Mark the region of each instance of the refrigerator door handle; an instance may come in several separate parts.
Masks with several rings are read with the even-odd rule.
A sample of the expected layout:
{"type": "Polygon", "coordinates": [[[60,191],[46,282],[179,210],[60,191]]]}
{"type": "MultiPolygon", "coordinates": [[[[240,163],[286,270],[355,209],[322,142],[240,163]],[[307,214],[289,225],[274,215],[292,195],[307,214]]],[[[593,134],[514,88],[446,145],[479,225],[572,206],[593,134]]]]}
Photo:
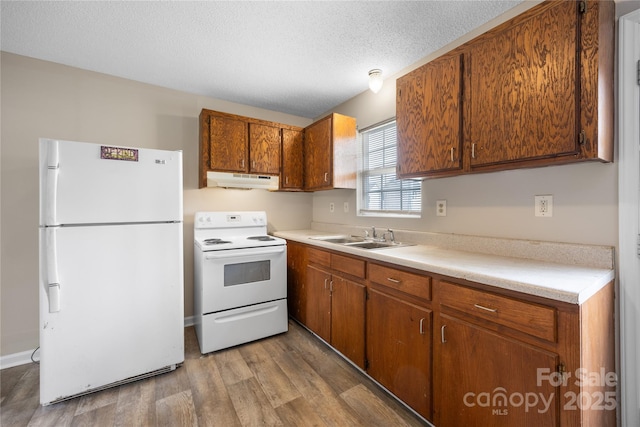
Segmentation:
{"type": "Polygon", "coordinates": [[[47,225],[56,225],[57,199],[58,176],[59,170],[59,158],[58,141],[51,141],[47,146],[47,160],[46,183],[46,198],[44,206],[46,210],[45,215],[45,220],[47,225]]]}
{"type": "Polygon", "coordinates": [[[58,273],[57,252],[57,246],[56,237],[57,227],[46,227],[46,256],[48,292],[49,308],[50,313],[60,312],[60,286],[58,273]]]}

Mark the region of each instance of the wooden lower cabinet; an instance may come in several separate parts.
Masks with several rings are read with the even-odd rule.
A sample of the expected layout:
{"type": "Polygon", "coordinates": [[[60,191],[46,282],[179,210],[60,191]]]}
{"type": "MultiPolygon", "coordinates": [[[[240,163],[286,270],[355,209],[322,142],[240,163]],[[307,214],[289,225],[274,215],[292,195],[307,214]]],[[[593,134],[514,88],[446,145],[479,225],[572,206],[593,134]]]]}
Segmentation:
{"type": "Polygon", "coordinates": [[[331,295],[329,285],[331,278],[331,274],[310,264],[307,268],[307,292],[306,299],[307,303],[306,314],[306,325],[309,329],[328,342],[330,342],[331,336],[331,295]]]}
{"type": "Polygon", "coordinates": [[[289,279],[290,314],[305,325],[418,413],[438,427],[495,426],[612,427],[616,426],[616,394],[614,308],[614,282],[609,283],[580,305],[560,302],[380,262],[319,249],[292,241],[289,245],[289,279]]]}
{"type": "Polygon", "coordinates": [[[424,417],[432,420],[431,366],[432,311],[424,307],[370,288],[369,293],[367,311],[367,373],[424,417]]]}
{"type": "Polygon", "coordinates": [[[365,349],[364,345],[365,331],[365,318],[366,286],[336,275],[313,265],[308,265],[306,277],[307,281],[306,310],[306,326],[358,366],[364,370],[365,349]]]}
{"type": "Polygon", "coordinates": [[[295,319],[306,325],[306,294],[306,272],[308,261],[306,246],[297,242],[289,241],[287,244],[287,296],[288,314],[295,319]]]}
{"type": "Polygon", "coordinates": [[[539,381],[539,372],[555,372],[559,363],[558,355],[500,335],[453,317],[441,314],[437,322],[439,334],[436,353],[437,368],[434,372],[434,394],[436,401],[434,413],[434,423],[439,427],[476,426],[480,427],[499,426],[559,426],[559,387],[554,387],[551,381],[539,381]]]}

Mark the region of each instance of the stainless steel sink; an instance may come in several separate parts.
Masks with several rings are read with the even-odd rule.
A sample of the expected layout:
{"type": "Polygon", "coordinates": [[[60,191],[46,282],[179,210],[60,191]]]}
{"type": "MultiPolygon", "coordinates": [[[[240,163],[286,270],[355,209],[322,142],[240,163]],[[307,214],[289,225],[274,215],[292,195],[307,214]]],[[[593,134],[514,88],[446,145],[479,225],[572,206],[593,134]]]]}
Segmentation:
{"type": "Polygon", "coordinates": [[[311,237],[311,239],[324,241],[325,242],[339,244],[346,244],[362,242],[366,240],[362,237],[354,236],[332,236],[328,237],[311,237]]]}
{"type": "Polygon", "coordinates": [[[408,244],[399,243],[395,242],[387,242],[365,241],[367,242],[355,243],[351,243],[345,244],[345,246],[354,247],[364,249],[375,249],[392,248],[397,247],[408,246],[408,244]]]}
{"type": "Polygon", "coordinates": [[[331,236],[324,236],[310,237],[310,239],[336,244],[363,249],[377,249],[401,247],[406,246],[410,246],[410,244],[386,241],[373,241],[359,236],[337,235],[333,235],[331,236]]]}

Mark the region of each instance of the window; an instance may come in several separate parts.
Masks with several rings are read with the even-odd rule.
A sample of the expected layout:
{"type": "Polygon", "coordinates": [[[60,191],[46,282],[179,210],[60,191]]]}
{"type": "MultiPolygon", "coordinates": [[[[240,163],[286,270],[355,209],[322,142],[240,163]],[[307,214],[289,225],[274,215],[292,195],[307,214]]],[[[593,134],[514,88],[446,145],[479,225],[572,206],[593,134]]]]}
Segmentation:
{"type": "Polygon", "coordinates": [[[419,217],[421,213],[421,180],[402,180],[396,178],[397,147],[396,130],[396,120],[361,131],[362,138],[361,169],[359,176],[359,215],[374,216],[400,216],[419,217]]]}

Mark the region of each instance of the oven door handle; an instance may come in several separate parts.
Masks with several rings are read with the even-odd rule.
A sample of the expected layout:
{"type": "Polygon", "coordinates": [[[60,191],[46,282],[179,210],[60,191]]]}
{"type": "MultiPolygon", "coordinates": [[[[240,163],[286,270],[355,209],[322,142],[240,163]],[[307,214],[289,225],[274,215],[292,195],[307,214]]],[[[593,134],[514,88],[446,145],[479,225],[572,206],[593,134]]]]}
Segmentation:
{"type": "Polygon", "coordinates": [[[284,253],[286,249],[285,245],[271,247],[257,248],[238,249],[230,250],[214,251],[206,253],[205,258],[206,260],[210,260],[228,258],[236,258],[253,256],[258,255],[264,255],[271,254],[284,253]]]}

